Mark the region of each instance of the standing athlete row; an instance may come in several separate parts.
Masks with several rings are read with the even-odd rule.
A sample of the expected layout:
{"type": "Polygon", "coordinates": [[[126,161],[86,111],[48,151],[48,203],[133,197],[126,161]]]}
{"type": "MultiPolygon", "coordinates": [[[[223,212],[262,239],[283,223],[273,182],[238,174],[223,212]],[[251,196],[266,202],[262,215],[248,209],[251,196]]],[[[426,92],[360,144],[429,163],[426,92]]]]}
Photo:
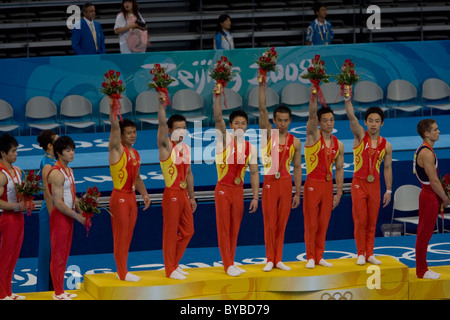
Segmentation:
{"type": "MultiPolygon", "coordinates": [[[[291,269],[282,262],[284,234],[290,211],[300,205],[300,193],[302,181],[301,164],[301,141],[288,132],[291,116],[290,108],[280,107],[274,110],[272,127],[266,107],[265,82],[261,80],[259,90],[259,123],[267,141],[262,149],[264,175],[262,205],[267,263],[262,270],[269,271],[275,267],[285,271],[291,269]],[[291,176],[291,163],[295,171],[291,176]]],[[[39,263],[38,284],[51,282],[55,290],[54,299],[69,300],[77,295],[64,292],[64,274],[72,240],[73,220],[85,223],[76,202],[74,175],[68,164],[74,159],[75,145],[71,138],[45,131],[38,138],[39,144],[46,151],[41,167],[45,191],[40,216],[40,252],[52,248],[39,263]]],[[[317,109],[317,96],[312,90],[305,146],[305,157],[307,176],[303,190],[303,205],[307,268],[314,268],[316,264],[328,267],[333,265],[323,259],[326,233],[331,212],[341,201],[343,182],[343,145],[332,133],[334,126],[334,114],[330,108],[317,109]],[[335,168],[336,194],[333,195],[333,164],[335,168]]],[[[240,225],[244,210],[243,183],[245,172],[250,169],[253,197],[249,209],[250,213],[257,211],[259,196],[259,179],[256,148],[243,138],[248,122],[247,114],[241,110],[233,111],[229,120],[230,133],[226,130],[219,94],[215,94],[213,107],[216,128],[218,133],[216,156],[218,180],[215,191],[216,219],[219,247],[225,272],[231,276],[237,276],[246,271],[233,263],[240,225]]],[[[166,122],[165,95],[159,91],[159,122],[157,140],[160,162],[166,186],[163,197],[163,252],[166,276],[175,279],[186,279],[187,272],[179,268],[179,263],[194,232],[193,214],[196,208],[193,177],[190,165],[190,148],[183,141],[186,131],[186,119],[180,115],[173,115],[166,122]]],[[[376,222],[381,201],[380,166],[384,159],[384,178],[387,187],[382,202],[385,207],[391,201],[392,171],[392,147],[379,133],[384,121],[384,115],[380,108],[369,108],[365,115],[366,130],[357,122],[350,99],[346,99],[345,105],[354,139],[353,149],[355,170],[351,188],[354,230],[359,266],[366,263],[381,264],[373,255],[376,222]]],[[[145,211],[152,203],[139,173],[140,161],[139,153],[132,147],[136,140],[137,133],[135,124],[129,120],[119,121],[111,107],[111,129],[109,145],[109,162],[114,187],[110,200],[115,259],[118,279],[126,281],[140,281],[139,277],[127,272],[127,258],[137,216],[136,189],[143,197],[145,211]]],[[[11,292],[11,281],[23,240],[24,219],[22,211],[28,209],[16,193],[15,183],[21,183],[21,170],[13,165],[17,158],[18,142],[10,134],[0,136],[0,207],[3,211],[0,217],[0,299],[20,299],[25,298],[11,292]]],[[[450,202],[440,184],[437,172],[438,166],[433,146],[440,136],[435,120],[425,119],[418,124],[418,131],[424,142],[416,151],[414,166],[423,189],[420,198],[419,223],[416,247],[417,277],[439,279],[438,274],[428,269],[426,262],[426,249],[432,234],[440,202],[447,206],[450,202]]],[[[214,92],[224,90],[215,86],[214,92]]]]}

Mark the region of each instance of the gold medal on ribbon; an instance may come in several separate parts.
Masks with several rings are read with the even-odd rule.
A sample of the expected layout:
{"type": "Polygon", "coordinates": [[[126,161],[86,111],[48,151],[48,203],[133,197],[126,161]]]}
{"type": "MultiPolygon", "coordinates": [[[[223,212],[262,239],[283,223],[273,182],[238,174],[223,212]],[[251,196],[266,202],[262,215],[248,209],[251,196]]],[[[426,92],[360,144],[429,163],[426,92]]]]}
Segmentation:
{"type": "Polygon", "coordinates": [[[331,179],[331,175],[332,174],[328,173],[326,175],[326,181],[330,181],[331,179]]]}
{"type": "Polygon", "coordinates": [[[240,177],[236,177],[234,181],[235,184],[238,185],[241,183],[241,178],[240,177]]]}
{"type": "Polygon", "coordinates": [[[276,172],[275,174],[275,178],[278,179],[279,179],[281,175],[280,172],[276,172]]]}
{"type": "Polygon", "coordinates": [[[187,186],[187,185],[186,181],[181,181],[180,183],[180,187],[181,189],[185,189],[187,186]]]}
{"type": "Polygon", "coordinates": [[[367,180],[370,184],[371,183],[374,181],[374,175],[370,174],[369,176],[368,174],[367,180]]]}

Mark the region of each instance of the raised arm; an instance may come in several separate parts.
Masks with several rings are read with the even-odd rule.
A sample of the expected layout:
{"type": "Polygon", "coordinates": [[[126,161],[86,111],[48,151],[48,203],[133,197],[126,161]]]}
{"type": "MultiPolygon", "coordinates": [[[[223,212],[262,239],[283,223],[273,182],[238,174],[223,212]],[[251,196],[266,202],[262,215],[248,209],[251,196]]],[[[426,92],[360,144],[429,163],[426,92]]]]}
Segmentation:
{"type": "MultiPolygon", "coordinates": [[[[220,95],[215,94],[215,92],[219,90],[219,86],[216,84],[214,88],[213,97],[213,111],[216,131],[217,137],[217,144],[222,146],[223,149],[226,145],[226,125],[223,116],[220,96],[222,94],[223,88],[224,87],[220,87],[221,93],[220,95]],[[221,140],[219,136],[221,133],[221,140]]],[[[222,151],[218,151],[216,152],[220,152],[222,151]]]]}
{"type": "Polygon", "coordinates": [[[108,98],[108,100],[110,107],[109,119],[111,124],[111,128],[110,137],[108,145],[109,155],[109,163],[115,163],[119,160],[121,156],[123,151],[123,147],[121,143],[121,135],[118,117],[114,113],[113,100],[114,99],[108,98]]]}
{"type": "Polygon", "coordinates": [[[169,155],[171,151],[171,142],[169,136],[169,128],[168,130],[166,111],[165,103],[166,95],[162,92],[158,92],[158,101],[159,105],[158,110],[158,124],[157,139],[157,143],[159,151],[159,155],[160,159],[166,159],[169,155]]]}
{"type": "MultiPolygon", "coordinates": [[[[345,101],[345,107],[348,119],[349,119],[350,125],[351,130],[355,138],[354,145],[355,146],[359,144],[362,140],[365,134],[365,132],[364,128],[360,125],[358,120],[354,112],[354,108],[352,104],[350,97],[349,99],[345,101]]],[[[345,92],[347,93],[350,91],[346,87],[345,92]]]]}
{"type": "Polygon", "coordinates": [[[301,157],[301,142],[298,138],[294,138],[294,145],[295,151],[293,159],[294,173],[294,184],[296,192],[292,200],[292,209],[293,209],[297,208],[300,204],[300,196],[302,184],[302,178],[301,157]]]}
{"type": "Polygon", "coordinates": [[[262,82],[259,82],[258,102],[259,110],[259,121],[260,129],[265,130],[267,130],[267,138],[268,140],[271,136],[271,125],[269,119],[269,114],[266,107],[267,107],[266,98],[266,86],[263,80],[262,82]]]}
{"type": "Polygon", "coordinates": [[[311,98],[309,104],[309,115],[306,127],[307,134],[306,145],[310,145],[316,142],[319,137],[320,131],[319,133],[318,124],[318,118],[317,113],[318,109],[317,98],[317,94],[312,92],[313,88],[312,84],[310,88],[311,92],[311,98]]]}

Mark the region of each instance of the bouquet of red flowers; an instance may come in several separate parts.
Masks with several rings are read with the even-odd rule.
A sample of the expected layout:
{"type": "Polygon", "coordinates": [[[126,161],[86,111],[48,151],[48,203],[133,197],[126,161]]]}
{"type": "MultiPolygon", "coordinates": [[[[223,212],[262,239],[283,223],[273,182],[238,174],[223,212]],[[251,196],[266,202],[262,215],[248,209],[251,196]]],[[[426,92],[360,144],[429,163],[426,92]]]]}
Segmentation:
{"type": "Polygon", "coordinates": [[[114,115],[117,116],[117,113],[120,117],[121,121],[123,120],[120,111],[120,103],[119,101],[122,97],[122,93],[126,90],[122,80],[119,80],[120,72],[114,70],[110,70],[104,74],[104,80],[102,86],[101,92],[113,100],[113,105],[114,115]]]}
{"type": "MultiPolygon", "coordinates": [[[[221,90],[221,86],[225,88],[227,85],[227,83],[231,81],[234,75],[232,71],[233,64],[229,61],[227,57],[223,56],[215,63],[215,64],[212,71],[210,71],[210,77],[215,80],[219,88],[215,93],[217,96],[220,95],[221,90]]],[[[225,93],[224,95],[224,104],[226,108],[226,102],[225,93]]]]}
{"type": "Polygon", "coordinates": [[[169,102],[168,93],[168,89],[167,89],[170,84],[176,80],[167,74],[165,68],[161,67],[161,65],[159,64],[154,64],[154,65],[153,69],[149,73],[153,75],[153,81],[155,82],[148,84],[149,89],[153,89],[153,88],[158,92],[162,91],[161,92],[165,93],[166,97],[165,102],[165,106],[167,106],[169,102]]]}
{"type": "Polygon", "coordinates": [[[27,209],[27,216],[31,214],[35,207],[34,202],[33,204],[34,195],[38,194],[43,188],[39,184],[41,177],[35,173],[35,170],[30,170],[20,184],[16,183],[17,192],[19,199],[24,201],[24,204],[27,209]]]}
{"type": "MultiPolygon", "coordinates": [[[[354,65],[351,61],[350,59],[346,59],[341,68],[341,73],[333,77],[335,78],[337,83],[340,84],[341,88],[341,95],[344,95],[344,91],[346,85],[350,87],[350,93],[351,91],[351,86],[355,84],[355,83],[359,81],[359,76],[355,73],[355,69],[354,65]]],[[[347,93],[346,92],[345,97],[345,98],[349,98],[351,94],[347,93]]]]}
{"type": "Polygon", "coordinates": [[[307,70],[307,74],[300,76],[304,79],[309,79],[313,86],[313,93],[317,93],[319,98],[320,103],[326,107],[325,99],[322,92],[320,88],[320,82],[328,83],[329,81],[330,75],[326,74],[326,70],[324,66],[324,61],[320,59],[320,55],[315,55],[315,58],[311,62],[311,66],[307,70]]]}
{"type": "Polygon", "coordinates": [[[91,219],[95,213],[100,213],[100,209],[98,207],[98,198],[102,195],[98,190],[98,188],[94,186],[93,188],[89,187],[86,192],[78,201],[78,206],[86,220],[84,225],[87,232],[88,237],[89,230],[92,225],[91,219]]]}
{"type": "Polygon", "coordinates": [[[278,57],[278,53],[275,51],[274,47],[270,47],[272,48],[266,50],[255,62],[259,66],[258,73],[259,73],[258,82],[266,82],[267,73],[272,71],[276,71],[276,66],[278,57]]]}
{"type": "MultiPolygon", "coordinates": [[[[450,174],[446,174],[443,178],[440,179],[441,183],[442,186],[447,196],[450,197],[450,174]]],[[[441,204],[440,211],[442,217],[442,219],[445,211],[443,204],[441,204]]]]}

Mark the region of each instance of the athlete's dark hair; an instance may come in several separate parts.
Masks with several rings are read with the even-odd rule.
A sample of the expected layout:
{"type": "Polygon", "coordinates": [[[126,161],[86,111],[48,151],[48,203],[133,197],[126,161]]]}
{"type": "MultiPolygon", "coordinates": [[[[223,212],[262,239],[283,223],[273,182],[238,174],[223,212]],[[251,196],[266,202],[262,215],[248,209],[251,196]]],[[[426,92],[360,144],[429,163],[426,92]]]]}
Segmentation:
{"type": "Polygon", "coordinates": [[[57,160],[61,154],[62,156],[63,151],[67,148],[75,149],[75,144],[73,140],[68,136],[65,135],[60,137],[53,143],[54,153],[55,153],[55,157],[57,160]]]}
{"type": "Polygon", "coordinates": [[[275,119],[277,113],[287,113],[289,115],[289,119],[293,118],[292,117],[291,109],[285,106],[278,106],[278,107],[274,109],[273,114],[273,119],[275,119]]]}
{"type": "Polygon", "coordinates": [[[321,120],[321,116],[324,114],[329,113],[333,114],[334,117],[334,113],[332,109],[327,107],[323,107],[323,105],[317,112],[318,119],[319,121],[321,120]]]}
{"type": "Polygon", "coordinates": [[[239,109],[234,111],[230,114],[229,119],[230,123],[233,122],[234,119],[239,116],[245,118],[247,123],[248,123],[248,116],[246,112],[243,110],[239,109]]]}
{"type": "Polygon", "coordinates": [[[45,151],[47,151],[48,145],[48,144],[52,144],[55,136],[58,134],[53,131],[54,130],[44,130],[38,135],[37,140],[37,141],[40,147],[45,151]]]}
{"type": "Polygon", "coordinates": [[[170,129],[174,128],[173,127],[174,122],[178,122],[182,121],[186,122],[187,120],[185,119],[187,118],[182,115],[178,114],[174,114],[168,119],[167,124],[168,128],[170,129]]]}
{"type": "Polygon", "coordinates": [[[6,155],[13,147],[17,147],[18,146],[18,142],[17,141],[12,135],[5,133],[0,136],[0,160],[1,158],[1,152],[4,152],[6,155]]]}
{"type": "Polygon", "coordinates": [[[369,115],[373,113],[375,113],[379,114],[381,118],[381,121],[383,124],[384,120],[384,114],[383,110],[379,107],[371,107],[367,109],[365,113],[365,121],[367,121],[369,115]]]}

